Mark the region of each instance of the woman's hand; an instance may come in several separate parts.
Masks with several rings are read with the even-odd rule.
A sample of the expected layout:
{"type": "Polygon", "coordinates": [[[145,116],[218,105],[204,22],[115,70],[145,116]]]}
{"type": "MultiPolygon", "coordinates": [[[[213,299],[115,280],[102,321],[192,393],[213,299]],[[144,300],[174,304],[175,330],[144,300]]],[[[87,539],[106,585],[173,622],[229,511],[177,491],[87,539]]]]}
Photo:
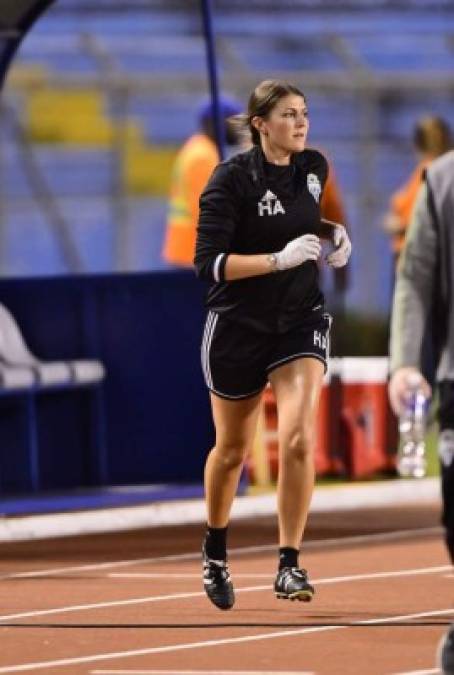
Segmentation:
{"type": "Polygon", "coordinates": [[[352,246],[350,239],[344,226],[340,224],[333,224],[332,240],[335,250],[326,257],[326,261],[331,267],[338,268],[345,266],[347,263],[351,254],[352,246]]]}
{"type": "Polygon", "coordinates": [[[289,269],[297,266],[308,260],[317,260],[321,252],[321,246],[319,238],[315,235],[311,234],[306,234],[292,240],[280,251],[274,254],[276,262],[276,269],[280,271],[289,269]]]}

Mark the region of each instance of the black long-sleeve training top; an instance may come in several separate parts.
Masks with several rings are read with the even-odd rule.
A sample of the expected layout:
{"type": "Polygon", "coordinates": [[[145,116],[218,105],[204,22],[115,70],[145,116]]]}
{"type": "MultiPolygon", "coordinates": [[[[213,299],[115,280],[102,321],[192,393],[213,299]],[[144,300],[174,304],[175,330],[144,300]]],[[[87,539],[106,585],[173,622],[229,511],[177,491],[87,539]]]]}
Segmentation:
{"type": "Polygon", "coordinates": [[[290,166],[278,166],[267,162],[260,147],[254,146],[251,150],[237,155],[217,166],[200,198],[200,211],[194,264],[198,276],[213,282],[207,294],[207,307],[233,321],[248,325],[262,332],[285,332],[304,323],[312,311],[323,306],[324,299],[319,287],[317,263],[309,260],[293,269],[227,282],[224,277],[225,264],[229,254],[265,254],[279,251],[292,239],[305,234],[320,234],[320,199],[328,172],[327,160],[318,151],[307,149],[293,156],[290,166]]]}

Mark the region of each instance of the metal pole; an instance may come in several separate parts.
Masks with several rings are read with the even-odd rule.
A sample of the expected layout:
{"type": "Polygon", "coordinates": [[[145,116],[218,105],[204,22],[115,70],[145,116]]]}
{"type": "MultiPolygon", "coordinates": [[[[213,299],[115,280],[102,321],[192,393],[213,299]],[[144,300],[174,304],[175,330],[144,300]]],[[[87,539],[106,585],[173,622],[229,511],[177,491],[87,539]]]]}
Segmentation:
{"type": "Polygon", "coordinates": [[[0,99],[0,136],[2,140],[0,148],[0,276],[7,276],[9,259],[8,253],[7,232],[7,218],[9,206],[7,199],[7,190],[5,189],[6,179],[6,154],[3,150],[4,145],[3,138],[8,132],[7,127],[7,121],[1,98],[0,99]]]}
{"type": "Polygon", "coordinates": [[[211,0],[201,0],[201,6],[203,23],[203,27],[206,49],[207,65],[210,91],[213,107],[213,121],[216,141],[221,161],[225,157],[225,131],[220,109],[218,80],[217,75],[216,59],[212,15],[211,0]]]}

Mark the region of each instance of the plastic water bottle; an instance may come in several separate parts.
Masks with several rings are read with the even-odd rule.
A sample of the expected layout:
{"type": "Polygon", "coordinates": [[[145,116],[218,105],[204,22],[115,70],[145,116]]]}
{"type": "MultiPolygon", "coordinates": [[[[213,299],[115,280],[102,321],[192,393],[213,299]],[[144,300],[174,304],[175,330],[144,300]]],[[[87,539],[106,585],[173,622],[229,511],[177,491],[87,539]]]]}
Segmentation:
{"type": "Polygon", "coordinates": [[[409,477],[420,478],[425,476],[427,467],[425,439],[426,425],[426,417],[428,405],[428,400],[421,387],[421,376],[416,374],[409,377],[408,382],[408,392],[405,407],[399,419],[399,425],[400,441],[397,465],[398,473],[403,477],[409,477]]]}

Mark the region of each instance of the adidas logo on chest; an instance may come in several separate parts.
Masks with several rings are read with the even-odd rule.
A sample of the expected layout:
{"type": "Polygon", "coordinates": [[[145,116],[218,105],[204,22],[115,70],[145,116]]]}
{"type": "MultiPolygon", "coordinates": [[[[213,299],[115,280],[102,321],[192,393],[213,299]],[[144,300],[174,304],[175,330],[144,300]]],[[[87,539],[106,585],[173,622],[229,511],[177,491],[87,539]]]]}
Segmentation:
{"type": "Polygon", "coordinates": [[[272,216],[280,214],[285,214],[285,211],[280,200],[277,197],[272,191],[268,189],[264,195],[258,203],[258,216],[272,216]]]}

